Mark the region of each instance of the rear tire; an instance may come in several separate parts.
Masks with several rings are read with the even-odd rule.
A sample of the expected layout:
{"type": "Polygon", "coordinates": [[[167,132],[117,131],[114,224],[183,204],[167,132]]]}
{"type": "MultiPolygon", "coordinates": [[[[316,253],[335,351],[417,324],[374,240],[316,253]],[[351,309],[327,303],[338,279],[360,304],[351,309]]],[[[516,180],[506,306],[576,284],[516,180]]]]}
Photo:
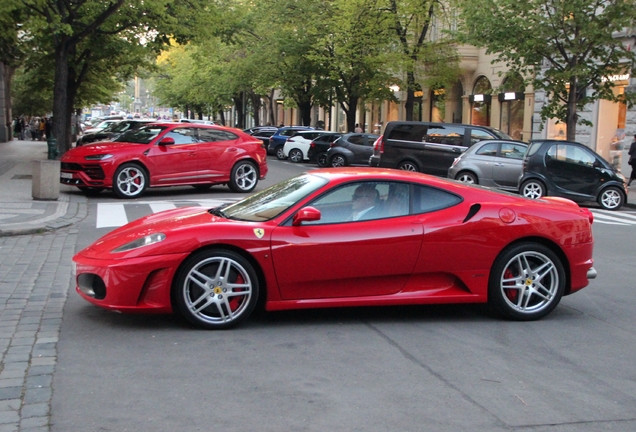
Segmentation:
{"type": "Polygon", "coordinates": [[[604,209],[609,210],[617,210],[621,208],[624,202],[624,196],[618,188],[614,187],[608,187],[603,190],[599,195],[597,200],[599,205],[604,209]]]}
{"type": "Polygon", "coordinates": [[[408,171],[415,172],[419,172],[419,167],[414,162],[408,161],[404,161],[406,162],[403,162],[398,165],[398,169],[408,171]]]}
{"type": "Polygon", "coordinates": [[[244,193],[252,191],[256,186],[259,175],[256,167],[251,161],[239,161],[234,166],[231,172],[230,181],[228,185],[233,192],[240,192],[244,193]]]}
{"type": "Polygon", "coordinates": [[[540,319],[550,313],[559,303],[565,288],[566,278],[563,264],[557,255],[550,249],[540,244],[532,242],[526,242],[512,246],[505,250],[497,257],[490,273],[489,282],[489,304],[497,311],[508,318],[519,321],[528,321],[540,319]]]}
{"type": "Polygon", "coordinates": [[[303,161],[303,156],[302,152],[298,149],[292,149],[289,153],[289,159],[290,161],[295,163],[299,163],[303,161]]]}
{"type": "Polygon", "coordinates": [[[332,157],[330,161],[330,166],[335,168],[339,167],[343,167],[347,166],[347,161],[345,157],[343,155],[337,154],[332,157]]]}
{"type": "Polygon", "coordinates": [[[276,155],[279,160],[285,160],[286,158],[284,151],[283,145],[279,145],[281,146],[276,147],[275,152],[276,155]]]}
{"type": "Polygon", "coordinates": [[[521,187],[520,191],[521,195],[527,198],[534,199],[538,199],[545,196],[545,187],[540,181],[531,179],[524,182],[521,187]]]}
{"type": "Polygon", "coordinates": [[[317,165],[321,167],[327,167],[328,165],[328,161],[327,154],[324,152],[323,152],[319,154],[317,158],[317,165]]]}
{"type": "Polygon", "coordinates": [[[463,171],[463,172],[458,173],[455,178],[456,180],[469,184],[479,184],[477,176],[473,173],[467,171],[463,171]]]}

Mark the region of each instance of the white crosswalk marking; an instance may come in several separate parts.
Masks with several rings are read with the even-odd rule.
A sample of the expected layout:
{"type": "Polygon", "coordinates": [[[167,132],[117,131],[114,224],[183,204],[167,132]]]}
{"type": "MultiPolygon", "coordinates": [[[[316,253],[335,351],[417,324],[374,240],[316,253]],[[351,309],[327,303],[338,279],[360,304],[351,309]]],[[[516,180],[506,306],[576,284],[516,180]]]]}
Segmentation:
{"type": "Polygon", "coordinates": [[[636,225],[636,215],[631,213],[623,212],[611,211],[599,209],[590,209],[594,216],[594,223],[608,224],[615,225],[621,225],[625,226],[630,225],[636,225]]]}
{"type": "Polygon", "coordinates": [[[121,226],[129,222],[128,221],[125,211],[124,204],[116,203],[99,203],[97,209],[96,228],[115,227],[121,226]]]}
{"type": "Polygon", "coordinates": [[[142,212],[135,217],[140,217],[144,215],[186,206],[199,206],[207,208],[217,207],[222,204],[236,202],[239,198],[228,198],[226,199],[190,200],[166,201],[138,201],[123,203],[98,203],[97,207],[96,228],[115,228],[124,225],[130,221],[126,210],[126,206],[135,207],[137,213],[142,212]]]}

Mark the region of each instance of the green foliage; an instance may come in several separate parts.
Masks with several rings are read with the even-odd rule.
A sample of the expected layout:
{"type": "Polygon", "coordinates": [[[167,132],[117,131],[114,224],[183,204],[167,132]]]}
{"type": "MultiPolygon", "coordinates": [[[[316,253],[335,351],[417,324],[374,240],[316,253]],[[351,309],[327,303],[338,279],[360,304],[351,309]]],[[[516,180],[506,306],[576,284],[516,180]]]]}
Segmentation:
{"type": "Polygon", "coordinates": [[[528,0],[521,2],[514,0],[461,0],[462,16],[465,26],[460,38],[465,42],[487,48],[488,53],[496,54],[499,61],[528,78],[535,88],[546,92],[547,100],[541,111],[542,120],[553,117],[565,122],[568,127],[568,139],[573,139],[579,111],[587,104],[599,98],[634,103],[634,95],[615,96],[613,90],[613,83],[602,78],[630,70],[636,57],[633,52],[627,50],[617,35],[631,26],[636,14],[636,3],[632,0],[610,0],[602,2],[595,0],[528,0]]]}

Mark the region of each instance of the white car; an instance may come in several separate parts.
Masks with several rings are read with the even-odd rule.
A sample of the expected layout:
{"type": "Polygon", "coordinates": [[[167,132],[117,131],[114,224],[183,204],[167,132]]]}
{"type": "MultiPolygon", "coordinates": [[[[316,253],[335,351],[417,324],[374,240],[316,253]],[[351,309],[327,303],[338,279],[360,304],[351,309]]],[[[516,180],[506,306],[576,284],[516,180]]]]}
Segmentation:
{"type": "Polygon", "coordinates": [[[84,135],[85,134],[96,133],[102,132],[105,128],[114,123],[118,123],[122,121],[123,120],[118,119],[116,120],[105,120],[99,123],[94,127],[83,130],[84,135]]]}
{"type": "Polygon", "coordinates": [[[308,152],[311,141],[329,132],[322,130],[319,131],[313,130],[307,131],[300,131],[288,138],[283,147],[283,152],[286,158],[295,163],[301,162],[304,160],[309,160],[308,152]]]}

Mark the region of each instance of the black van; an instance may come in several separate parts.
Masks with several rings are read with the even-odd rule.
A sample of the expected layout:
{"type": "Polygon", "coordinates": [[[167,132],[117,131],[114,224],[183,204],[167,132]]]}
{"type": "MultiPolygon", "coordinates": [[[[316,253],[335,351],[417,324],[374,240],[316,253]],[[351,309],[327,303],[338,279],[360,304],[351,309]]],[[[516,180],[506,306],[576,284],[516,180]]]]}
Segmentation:
{"type": "Polygon", "coordinates": [[[503,139],[513,139],[501,131],[488,127],[471,125],[407,121],[393,121],[388,123],[383,135],[375,142],[373,154],[369,160],[370,166],[396,168],[411,171],[416,171],[446,177],[447,173],[455,158],[472,145],[482,140],[503,139]]]}

